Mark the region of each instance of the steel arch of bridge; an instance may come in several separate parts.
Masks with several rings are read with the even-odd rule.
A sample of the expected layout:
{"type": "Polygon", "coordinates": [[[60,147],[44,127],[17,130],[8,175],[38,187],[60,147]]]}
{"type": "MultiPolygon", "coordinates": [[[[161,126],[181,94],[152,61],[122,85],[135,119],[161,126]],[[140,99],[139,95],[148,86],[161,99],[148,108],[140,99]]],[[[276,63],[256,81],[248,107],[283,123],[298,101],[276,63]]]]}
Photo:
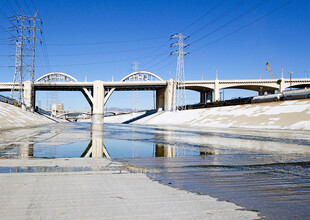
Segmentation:
{"type": "MultiPolygon", "coordinates": [[[[151,72],[147,71],[136,71],[127,75],[120,80],[120,82],[129,81],[164,81],[161,77],[151,72]]],[[[115,88],[111,88],[113,89],[109,90],[105,96],[104,101],[104,106],[112,94],[115,90],[115,88]]]]}
{"type": "MultiPolygon", "coordinates": [[[[60,72],[53,72],[45,74],[44,75],[38,78],[35,82],[79,82],[77,79],[70,75],[66,73],[60,72]]],[[[83,88],[82,91],[83,94],[87,100],[90,105],[92,105],[93,101],[92,96],[89,90],[85,88],[83,88]]]]}
{"type": "Polygon", "coordinates": [[[147,71],[136,71],[129,74],[120,80],[121,82],[128,81],[165,81],[162,78],[155,74],[151,72],[147,71]],[[156,80],[153,80],[154,79],[156,80]]]}
{"type": "Polygon", "coordinates": [[[61,72],[50,72],[52,73],[48,73],[38,78],[35,82],[65,82],[63,81],[72,82],[78,82],[78,80],[72,76],[68,74],[61,72]]]}

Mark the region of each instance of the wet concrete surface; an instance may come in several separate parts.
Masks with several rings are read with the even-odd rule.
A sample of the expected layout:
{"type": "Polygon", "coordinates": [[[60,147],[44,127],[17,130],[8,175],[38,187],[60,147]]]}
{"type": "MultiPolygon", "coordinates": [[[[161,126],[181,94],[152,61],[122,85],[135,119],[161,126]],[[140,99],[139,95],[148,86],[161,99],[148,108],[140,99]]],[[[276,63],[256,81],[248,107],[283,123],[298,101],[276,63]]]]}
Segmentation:
{"type": "Polygon", "coordinates": [[[35,167],[31,165],[16,166],[9,166],[3,162],[12,159],[27,160],[48,158],[81,157],[96,159],[111,157],[114,161],[124,164],[128,163],[133,168],[147,172],[149,177],[164,184],[177,188],[200,194],[206,194],[225,201],[230,201],[249,210],[259,211],[261,217],[285,219],[297,218],[304,219],[310,217],[309,205],[310,199],[310,137],[308,132],[298,131],[279,131],[273,130],[265,131],[234,129],[205,129],[177,127],[161,127],[133,125],[106,124],[101,130],[95,130],[87,123],[69,123],[65,124],[50,125],[29,130],[23,129],[0,133],[0,157],[3,158],[0,172],[31,172],[35,173],[45,169],[49,172],[71,172],[103,170],[100,166],[66,166],[62,168],[43,165],[35,167]]]}

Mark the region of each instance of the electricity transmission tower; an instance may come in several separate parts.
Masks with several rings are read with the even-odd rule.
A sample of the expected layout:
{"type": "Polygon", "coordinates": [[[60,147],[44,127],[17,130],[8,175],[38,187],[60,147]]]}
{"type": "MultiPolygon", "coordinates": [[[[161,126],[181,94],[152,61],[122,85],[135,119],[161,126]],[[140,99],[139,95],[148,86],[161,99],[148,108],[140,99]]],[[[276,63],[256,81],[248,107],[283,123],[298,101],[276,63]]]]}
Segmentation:
{"type": "Polygon", "coordinates": [[[170,47],[174,46],[178,46],[178,49],[170,53],[170,55],[177,53],[178,54],[177,61],[176,81],[177,85],[176,100],[176,105],[173,105],[174,107],[173,111],[178,110],[186,110],[186,100],[185,85],[184,64],[183,57],[189,53],[187,53],[182,50],[188,46],[188,45],[182,42],[188,38],[181,33],[176,33],[178,34],[172,35],[170,39],[174,38],[178,38],[177,42],[171,44],[170,47]]]}
{"type": "MultiPolygon", "coordinates": [[[[139,98],[138,93],[137,91],[133,91],[133,97],[132,112],[136,112],[138,110],[139,104],[139,98]]],[[[131,71],[137,72],[138,71],[138,67],[139,63],[136,61],[134,62],[133,62],[131,67],[131,71]]],[[[137,78],[135,79],[133,80],[140,80],[137,78]]]]}
{"type": "Polygon", "coordinates": [[[25,78],[25,74],[29,76],[28,80],[34,82],[35,68],[35,44],[36,40],[42,40],[36,37],[36,32],[38,31],[42,32],[40,28],[37,28],[37,21],[40,21],[42,25],[42,20],[39,18],[37,18],[37,10],[33,16],[28,16],[24,14],[22,10],[20,16],[15,15],[9,18],[13,24],[16,23],[16,25],[13,25],[10,29],[16,32],[18,34],[12,37],[16,42],[15,72],[13,82],[14,82],[13,87],[11,91],[11,97],[14,97],[15,86],[18,85],[18,100],[20,104],[23,104],[24,102],[22,85],[25,78]]]}

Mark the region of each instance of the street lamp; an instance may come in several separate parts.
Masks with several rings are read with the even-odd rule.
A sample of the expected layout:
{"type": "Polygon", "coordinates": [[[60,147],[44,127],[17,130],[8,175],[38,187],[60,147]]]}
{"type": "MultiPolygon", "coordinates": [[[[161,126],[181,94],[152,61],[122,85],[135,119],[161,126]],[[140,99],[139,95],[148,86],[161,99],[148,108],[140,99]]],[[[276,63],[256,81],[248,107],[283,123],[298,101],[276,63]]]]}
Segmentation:
{"type": "Polygon", "coordinates": [[[289,75],[290,73],[290,90],[292,90],[292,73],[294,72],[288,72],[289,75]]]}

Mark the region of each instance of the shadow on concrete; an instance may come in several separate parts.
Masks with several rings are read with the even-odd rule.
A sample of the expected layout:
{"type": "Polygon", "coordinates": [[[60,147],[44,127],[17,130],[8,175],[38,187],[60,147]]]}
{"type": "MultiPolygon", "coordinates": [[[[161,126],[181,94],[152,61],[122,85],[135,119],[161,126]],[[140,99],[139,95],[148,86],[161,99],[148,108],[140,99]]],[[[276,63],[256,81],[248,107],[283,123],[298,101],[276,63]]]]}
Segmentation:
{"type": "Polygon", "coordinates": [[[122,123],[125,124],[129,124],[135,121],[139,120],[143,118],[151,115],[157,112],[157,110],[149,110],[145,112],[145,114],[139,116],[131,119],[124,122],[122,123]]]}

